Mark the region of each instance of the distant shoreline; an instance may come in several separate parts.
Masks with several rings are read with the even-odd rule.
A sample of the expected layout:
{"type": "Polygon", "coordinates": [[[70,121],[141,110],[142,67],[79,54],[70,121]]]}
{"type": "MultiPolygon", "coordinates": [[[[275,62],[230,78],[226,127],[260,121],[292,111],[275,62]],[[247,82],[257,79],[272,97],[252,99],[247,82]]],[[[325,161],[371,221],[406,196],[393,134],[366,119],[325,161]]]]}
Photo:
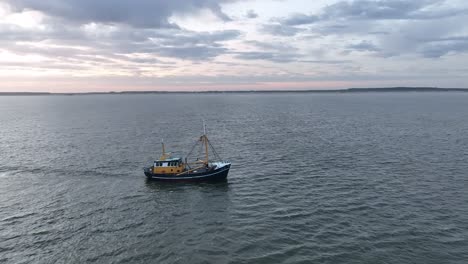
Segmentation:
{"type": "Polygon", "coordinates": [[[385,87],[383,88],[353,88],[329,90],[260,90],[218,91],[132,91],[110,92],[94,92],[72,93],[62,93],[40,92],[0,92],[0,96],[34,96],[75,95],[99,95],[114,94],[118,95],[129,94],[200,94],[239,93],[350,93],[389,92],[468,92],[468,88],[448,88],[426,87],[385,87]]]}

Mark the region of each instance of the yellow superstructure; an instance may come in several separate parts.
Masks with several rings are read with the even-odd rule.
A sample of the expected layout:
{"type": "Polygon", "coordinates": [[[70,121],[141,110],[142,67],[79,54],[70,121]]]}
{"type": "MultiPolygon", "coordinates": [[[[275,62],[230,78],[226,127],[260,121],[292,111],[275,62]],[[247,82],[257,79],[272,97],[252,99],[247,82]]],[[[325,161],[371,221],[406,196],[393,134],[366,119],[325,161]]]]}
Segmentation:
{"type": "Polygon", "coordinates": [[[175,159],[159,160],[155,161],[153,167],[153,173],[156,174],[177,174],[183,172],[185,169],[185,165],[180,158],[179,159],[175,159]]]}
{"type": "Polygon", "coordinates": [[[178,174],[184,171],[185,169],[185,164],[182,160],[182,158],[172,158],[168,156],[165,151],[164,143],[162,143],[162,151],[163,151],[162,155],[159,160],[155,161],[152,168],[152,173],[157,174],[178,174]]]}

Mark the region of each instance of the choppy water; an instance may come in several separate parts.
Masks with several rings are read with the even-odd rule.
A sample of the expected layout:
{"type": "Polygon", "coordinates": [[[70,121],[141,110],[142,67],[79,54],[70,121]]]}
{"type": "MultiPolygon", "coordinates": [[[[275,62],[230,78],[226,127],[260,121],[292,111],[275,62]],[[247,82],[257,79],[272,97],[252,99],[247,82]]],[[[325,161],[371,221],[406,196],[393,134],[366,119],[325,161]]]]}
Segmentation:
{"type": "Polygon", "coordinates": [[[293,94],[114,95],[72,96],[0,97],[0,262],[12,263],[468,263],[468,93],[413,93],[293,94]],[[159,142],[162,137],[170,150],[186,152],[200,133],[202,117],[208,120],[209,136],[222,157],[233,163],[227,183],[207,184],[160,184],[146,181],[141,169],[159,155],[159,142]]]}

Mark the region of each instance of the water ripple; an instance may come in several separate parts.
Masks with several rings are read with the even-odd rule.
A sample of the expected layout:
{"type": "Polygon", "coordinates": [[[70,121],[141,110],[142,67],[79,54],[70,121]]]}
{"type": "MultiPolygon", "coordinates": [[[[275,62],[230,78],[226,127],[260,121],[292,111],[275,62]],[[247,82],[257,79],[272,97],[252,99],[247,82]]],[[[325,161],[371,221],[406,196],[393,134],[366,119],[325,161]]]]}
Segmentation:
{"type": "Polygon", "coordinates": [[[276,94],[240,95],[164,95],[15,98],[0,98],[0,122],[2,126],[0,157],[0,262],[15,263],[464,263],[468,258],[468,194],[466,173],[468,169],[468,132],[466,95],[429,94],[347,95],[276,94]],[[209,117],[209,136],[222,156],[233,162],[228,182],[212,184],[163,184],[145,181],[141,168],[152,161],[159,153],[158,141],[163,137],[170,150],[183,150],[192,143],[201,127],[193,119],[209,117]]]}

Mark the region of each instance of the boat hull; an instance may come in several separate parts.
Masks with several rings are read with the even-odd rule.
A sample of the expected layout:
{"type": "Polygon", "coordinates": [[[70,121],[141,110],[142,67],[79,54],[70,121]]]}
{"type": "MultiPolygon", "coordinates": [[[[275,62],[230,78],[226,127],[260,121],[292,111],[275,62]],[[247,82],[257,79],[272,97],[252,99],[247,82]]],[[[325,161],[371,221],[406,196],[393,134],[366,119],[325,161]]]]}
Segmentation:
{"type": "Polygon", "coordinates": [[[173,174],[154,174],[149,170],[145,168],[145,173],[146,177],[150,180],[161,181],[221,181],[226,180],[229,170],[231,165],[230,164],[221,168],[206,172],[200,173],[191,173],[183,174],[178,176],[173,174]]]}

